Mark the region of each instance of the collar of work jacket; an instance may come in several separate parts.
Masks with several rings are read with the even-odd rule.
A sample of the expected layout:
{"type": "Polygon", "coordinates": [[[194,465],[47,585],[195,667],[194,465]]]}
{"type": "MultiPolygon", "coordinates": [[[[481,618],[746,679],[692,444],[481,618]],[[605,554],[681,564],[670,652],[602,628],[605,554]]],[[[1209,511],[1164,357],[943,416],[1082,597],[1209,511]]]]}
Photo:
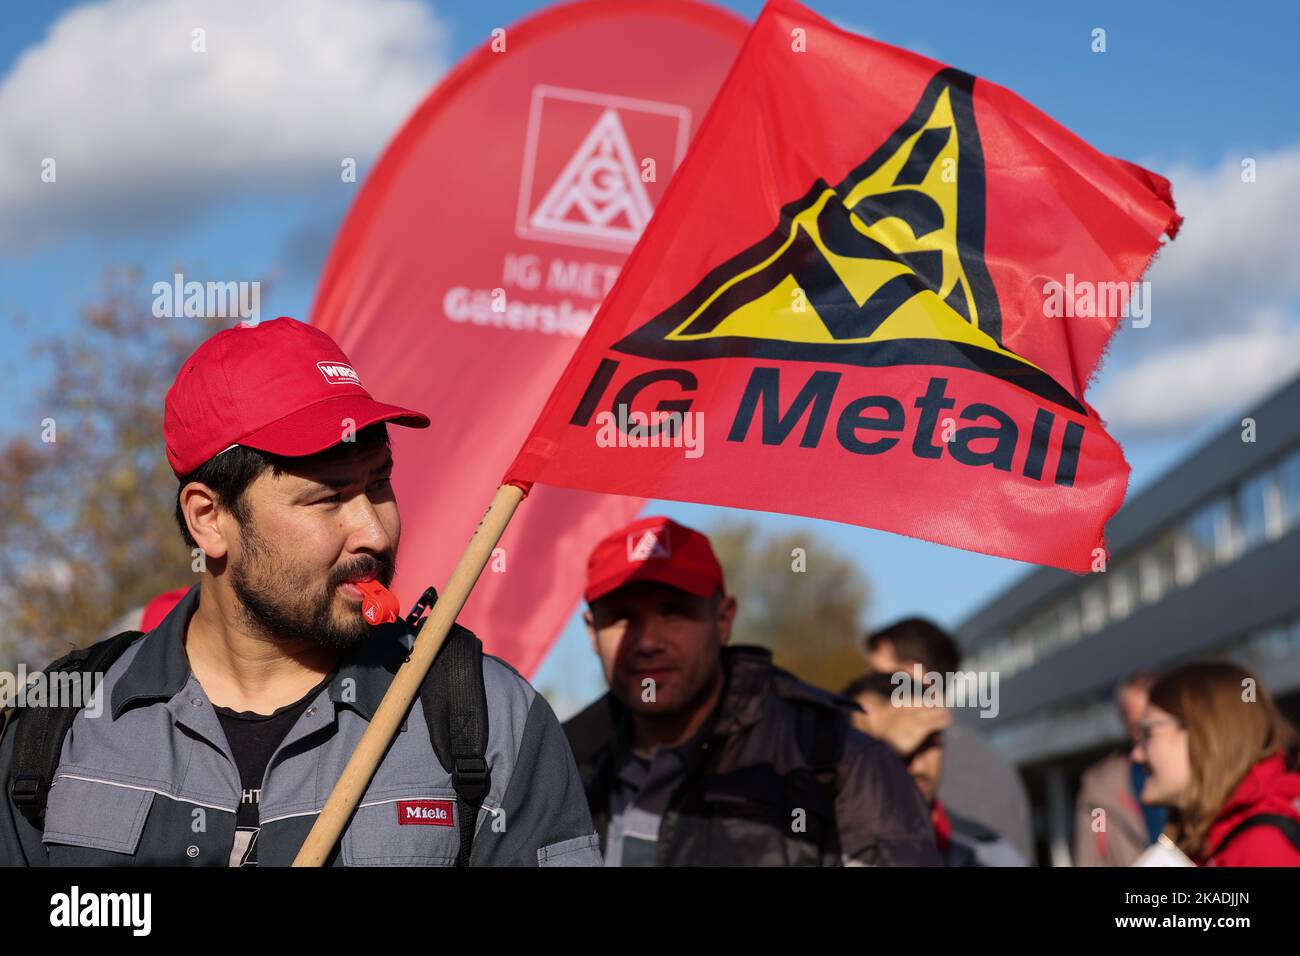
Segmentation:
{"type": "MultiPolygon", "coordinates": [[[[196,584],[154,630],[147,634],[132,662],[112,690],[110,706],[114,721],[131,706],[165,700],[177,722],[203,732],[214,728],[197,725],[217,722],[211,708],[193,706],[189,695],[182,693],[192,682],[194,691],[202,692],[192,675],[183,639],[190,618],[199,605],[200,587],[196,584]]],[[[345,652],[327,689],[328,698],[336,706],[350,707],[369,722],[409,649],[409,630],[403,620],[373,628],[367,638],[345,652]]],[[[295,737],[332,722],[333,714],[317,709],[294,728],[295,737]]]]}

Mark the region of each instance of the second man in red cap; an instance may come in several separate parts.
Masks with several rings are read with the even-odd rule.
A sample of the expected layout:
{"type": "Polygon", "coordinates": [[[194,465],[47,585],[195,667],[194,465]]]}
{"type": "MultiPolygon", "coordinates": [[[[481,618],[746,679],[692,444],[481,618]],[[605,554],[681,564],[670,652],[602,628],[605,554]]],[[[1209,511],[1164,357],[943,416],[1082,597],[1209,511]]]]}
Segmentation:
{"type": "Polygon", "coordinates": [[[730,645],[737,604],[726,592],[722,570],[705,535],[665,518],[646,518],[619,530],[599,544],[589,559],[586,622],[610,692],[565,724],[608,866],[713,865],[939,865],[939,859],[925,805],[902,763],[885,745],[850,727],[851,702],[805,683],[775,666],[767,649],[730,645]]]}

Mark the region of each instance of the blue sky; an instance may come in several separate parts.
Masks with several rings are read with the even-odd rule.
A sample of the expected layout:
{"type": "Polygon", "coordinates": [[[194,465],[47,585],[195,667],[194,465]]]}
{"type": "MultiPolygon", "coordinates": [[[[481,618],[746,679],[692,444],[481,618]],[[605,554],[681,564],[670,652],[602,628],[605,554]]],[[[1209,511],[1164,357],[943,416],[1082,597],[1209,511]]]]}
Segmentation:
{"type": "MultiPolygon", "coordinates": [[[[288,75],[323,42],[339,42],[356,74],[334,97],[369,102],[365,78],[381,77],[392,94],[348,128],[369,150],[361,175],[413,103],[460,57],[540,4],[523,2],[423,3],[418,0],[316,0],[338,18],[312,47],[296,48],[276,32],[288,29],[284,18],[260,11],[296,9],[299,0],[261,6],[237,0],[112,0],[94,4],[56,2],[8,4],[0,40],[0,316],[10,341],[0,360],[4,432],[31,428],[15,411],[48,369],[25,359],[26,346],[41,329],[67,328],[79,302],[92,298],[107,264],[137,264],[149,275],[167,275],[173,264],[226,276],[278,276],[262,314],[307,317],[320,265],[353,192],[339,189],[336,160],[314,183],[302,157],[336,155],[326,137],[285,144],[265,106],[240,127],[212,121],[216,143],[194,150],[206,127],[146,73],[124,69],[114,51],[166,10],[235,16],[247,5],[245,58],[288,75]],[[29,163],[55,131],[75,159],[77,143],[89,141],[122,185],[74,198],[55,218],[33,213],[29,163]],[[112,88],[107,107],[78,114],[89,84],[112,88]]],[[[1134,469],[1131,493],[1193,448],[1208,432],[1300,369],[1300,245],[1293,232],[1300,215],[1300,114],[1295,105],[1295,35],[1300,19],[1294,4],[955,2],[872,4],[814,0],[811,7],[846,27],[921,52],[1011,88],[1104,151],[1170,175],[1188,226],[1151,271],[1155,298],[1152,328],[1119,333],[1091,398],[1121,440],[1134,469]],[[1257,182],[1242,185],[1238,168],[1246,157],[1257,160],[1257,182]],[[1091,30],[1106,29],[1106,53],[1091,52],[1091,30]]],[[[834,523],[763,515],[758,520],[771,530],[808,526],[860,562],[877,592],[870,623],[917,611],[951,625],[1026,570],[1025,565],[834,523]]],[[[560,710],[598,690],[598,674],[575,619],[536,679],[560,693],[560,710]]],[[[665,503],[653,509],[698,526],[717,522],[720,509],[665,503]]],[[[752,20],[761,4],[726,1],[725,5],[752,20]]]]}

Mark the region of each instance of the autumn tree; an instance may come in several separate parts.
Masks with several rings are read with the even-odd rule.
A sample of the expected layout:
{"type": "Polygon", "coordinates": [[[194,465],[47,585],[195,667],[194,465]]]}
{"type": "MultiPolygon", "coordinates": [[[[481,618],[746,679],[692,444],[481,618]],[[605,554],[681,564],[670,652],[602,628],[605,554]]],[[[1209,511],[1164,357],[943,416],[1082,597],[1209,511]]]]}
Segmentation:
{"type": "Polygon", "coordinates": [[[732,637],[734,642],[756,644],[773,649],[775,662],[809,682],[836,691],[866,667],[861,642],[872,589],[857,563],[811,531],[794,531],[764,536],[753,522],[728,522],[710,530],[709,535],[725,573],[728,591],[738,599],[738,614],[732,637]]]}
{"type": "Polygon", "coordinates": [[[165,394],[182,362],[202,340],[231,323],[231,319],[155,318],[149,288],[135,271],[116,270],[106,275],[96,300],[82,307],[69,333],[37,336],[33,358],[48,358],[52,374],[30,399],[17,433],[0,450],[0,620],[0,667],[10,669],[20,661],[39,668],[71,648],[95,641],[125,613],[163,591],[193,583],[192,558],[173,521],[177,482],[165,458],[162,427],[165,394]]]}

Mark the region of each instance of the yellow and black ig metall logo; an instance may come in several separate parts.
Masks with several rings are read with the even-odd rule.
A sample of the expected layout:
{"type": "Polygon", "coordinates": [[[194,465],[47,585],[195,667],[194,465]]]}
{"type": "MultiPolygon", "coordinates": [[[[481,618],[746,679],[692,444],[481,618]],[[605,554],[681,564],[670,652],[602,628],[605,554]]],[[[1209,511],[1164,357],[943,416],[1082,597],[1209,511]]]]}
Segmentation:
{"type": "Polygon", "coordinates": [[[675,304],[612,346],[613,350],[675,363],[729,357],[739,357],[867,367],[922,365],[957,367],[988,373],[1079,414],[1085,411],[1074,395],[1037,366],[1004,347],[998,297],[984,260],[985,210],[984,158],[972,105],[973,76],[946,68],[930,80],[912,113],[875,152],[834,188],[819,178],[803,197],[783,207],[778,225],[768,236],[711,271],[675,304]]]}

